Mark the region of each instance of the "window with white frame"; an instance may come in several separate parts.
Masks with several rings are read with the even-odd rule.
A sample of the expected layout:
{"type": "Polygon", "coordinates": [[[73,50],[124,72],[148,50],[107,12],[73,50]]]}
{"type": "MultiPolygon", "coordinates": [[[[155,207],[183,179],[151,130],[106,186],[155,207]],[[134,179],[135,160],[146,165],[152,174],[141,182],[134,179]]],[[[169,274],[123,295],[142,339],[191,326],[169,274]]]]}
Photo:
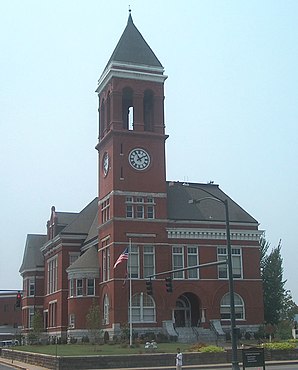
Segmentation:
{"type": "Polygon", "coordinates": [[[147,200],[146,210],[147,214],[147,219],[154,219],[155,217],[155,211],[154,198],[150,197],[148,197],[147,200]]]}
{"type": "Polygon", "coordinates": [[[69,328],[74,329],[75,327],[75,314],[71,313],[73,314],[69,314],[69,328]]]}
{"type": "Polygon", "coordinates": [[[131,204],[127,204],[126,207],[126,218],[132,218],[134,217],[133,206],[131,204]]]}
{"type": "Polygon", "coordinates": [[[110,309],[109,298],[107,294],[105,294],[103,304],[103,324],[105,325],[109,324],[109,313],[110,309]]]}
{"type": "Polygon", "coordinates": [[[105,249],[103,250],[102,251],[102,281],[106,281],[107,280],[106,275],[107,275],[106,272],[106,249],[105,249]]]}
{"type": "MultiPolygon", "coordinates": [[[[232,261],[232,265],[233,277],[236,278],[242,278],[242,263],[241,248],[233,248],[235,247],[231,248],[232,261]]],[[[217,253],[218,261],[226,261],[228,256],[227,255],[227,248],[225,247],[218,247],[217,249],[217,253]]],[[[228,278],[228,269],[226,264],[223,264],[218,266],[218,277],[224,279],[228,278]]]]}
{"type": "Polygon", "coordinates": [[[103,247],[101,254],[102,252],[102,280],[105,281],[109,280],[110,278],[110,262],[111,264],[110,257],[110,247],[106,247],[108,240],[106,240],[102,242],[102,249],[103,247]]]}
{"type": "Polygon", "coordinates": [[[106,276],[108,281],[110,278],[110,261],[111,263],[110,254],[110,247],[107,247],[106,250],[106,276]]]}
{"type": "MultiPolygon", "coordinates": [[[[220,303],[220,316],[222,320],[230,320],[230,294],[228,293],[223,296],[223,297],[220,303]]],[[[245,317],[244,303],[243,300],[239,294],[234,293],[235,316],[235,318],[239,320],[243,320],[245,317]]]]}
{"type": "MultiPolygon", "coordinates": [[[[181,246],[173,246],[172,249],[172,262],[173,270],[184,268],[184,258],[183,247],[181,246]]],[[[173,278],[178,279],[183,279],[184,277],[184,271],[178,271],[180,272],[176,272],[173,274],[173,278]]]]}
{"type": "Polygon", "coordinates": [[[28,312],[28,328],[33,328],[33,321],[35,312],[34,311],[34,307],[29,307],[28,312]]]}
{"type": "Polygon", "coordinates": [[[144,206],[142,205],[136,205],[136,218],[138,218],[143,219],[144,217],[144,206]]]}
{"type": "MultiPolygon", "coordinates": [[[[198,247],[196,246],[188,246],[187,249],[187,267],[190,267],[198,265],[198,247]]],[[[199,277],[199,270],[197,269],[192,269],[188,270],[188,278],[191,279],[198,279],[199,277]]]]}
{"type": "Polygon", "coordinates": [[[139,277],[139,250],[138,246],[132,245],[130,249],[130,255],[128,259],[127,269],[130,274],[130,278],[133,278],[138,279],[139,277]]]}
{"type": "Polygon", "coordinates": [[[76,295],[78,296],[82,296],[83,294],[83,280],[81,279],[77,279],[76,282],[76,295]]]}
{"type": "Polygon", "coordinates": [[[138,196],[132,197],[134,196],[127,196],[126,199],[126,218],[150,219],[155,219],[155,207],[154,198],[152,197],[148,197],[146,198],[138,196]]]}
{"type": "Polygon", "coordinates": [[[30,279],[29,277],[28,286],[28,296],[35,296],[35,279],[36,278],[32,277],[30,279]]]}
{"type": "Polygon", "coordinates": [[[95,294],[95,279],[93,278],[89,278],[86,280],[87,288],[86,286],[87,290],[86,288],[87,294],[89,296],[94,296],[95,294]]]}
{"type": "Polygon", "coordinates": [[[131,308],[132,312],[132,322],[136,323],[145,322],[155,322],[156,320],[156,314],[155,303],[152,297],[142,292],[139,294],[137,294],[132,297],[132,304],[131,308]]]}
{"type": "Polygon", "coordinates": [[[69,297],[73,297],[74,295],[74,279],[71,278],[69,281],[69,297]]]}
{"type": "Polygon", "coordinates": [[[48,264],[47,279],[47,293],[50,294],[55,292],[56,290],[57,292],[57,279],[58,269],[57,271],[58,260],[57,256],[56,256],[49,260],[48,261],[47,266],[48,264]]]}
{"type": "Polygon", "coordinates": [[[154,246],[150,245],[147,245],[143,247],[143,278],[146,278],[147,276],[155,274],[155,251],[154,246]]]}
{"type": "Polygon", "coordinates": [[[50,302],[49,305],[49,327],[54,327],[56,326],[57,310],[57,303],[56,301],[54,302],[50,302]]]}
{"type": "Polygon", "coordinates": [[[101,209],[102,223],[103,223],[109,220],[110,218],[110,200],[109,198],[104,201],[103,201],[101,205],[101,209]]]}

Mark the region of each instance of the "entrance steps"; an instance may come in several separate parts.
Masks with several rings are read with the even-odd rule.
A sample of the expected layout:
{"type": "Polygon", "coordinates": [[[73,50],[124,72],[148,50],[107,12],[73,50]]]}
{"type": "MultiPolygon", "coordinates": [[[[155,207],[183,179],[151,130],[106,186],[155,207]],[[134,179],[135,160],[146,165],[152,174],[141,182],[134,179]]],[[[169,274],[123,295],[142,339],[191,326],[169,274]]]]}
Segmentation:
{"type": "Polygon", "coordinates": [[[213,330],[209,329],[205,329],[201,327],[176,327],[175,329],[178,335],[177,341],[183,343],[196,343],[200,342],[205,343],[216,343],[220,340],[221,342],[223,338],[219,338],[218,334],[213,330]]]}

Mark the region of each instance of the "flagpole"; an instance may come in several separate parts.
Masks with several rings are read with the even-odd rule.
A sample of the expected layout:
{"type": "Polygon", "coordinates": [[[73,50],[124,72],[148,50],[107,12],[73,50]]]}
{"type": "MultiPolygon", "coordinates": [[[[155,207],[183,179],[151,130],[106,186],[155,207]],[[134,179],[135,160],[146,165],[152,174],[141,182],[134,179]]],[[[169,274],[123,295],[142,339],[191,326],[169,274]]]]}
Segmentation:
{"type": "Polygon", "coordinates": [[[129,308],[130,334],[130,347],[132,347],[132,287],[131,270],[131,237],[129,240],[129,308]]]}

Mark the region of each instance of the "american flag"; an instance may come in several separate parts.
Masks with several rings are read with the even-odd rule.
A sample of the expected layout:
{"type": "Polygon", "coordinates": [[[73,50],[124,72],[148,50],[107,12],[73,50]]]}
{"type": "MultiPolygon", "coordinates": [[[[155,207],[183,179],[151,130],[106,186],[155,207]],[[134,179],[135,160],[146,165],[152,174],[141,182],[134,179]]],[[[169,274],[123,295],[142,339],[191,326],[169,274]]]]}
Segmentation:
{"type": "Polygon", "coordinates": [[[128,253],[129,255],[128,246],[120,255],[116,261],[114,265],[114,270],[117,266],[117,265],[124,261],[127,261],[128,259],[128,253]]]}

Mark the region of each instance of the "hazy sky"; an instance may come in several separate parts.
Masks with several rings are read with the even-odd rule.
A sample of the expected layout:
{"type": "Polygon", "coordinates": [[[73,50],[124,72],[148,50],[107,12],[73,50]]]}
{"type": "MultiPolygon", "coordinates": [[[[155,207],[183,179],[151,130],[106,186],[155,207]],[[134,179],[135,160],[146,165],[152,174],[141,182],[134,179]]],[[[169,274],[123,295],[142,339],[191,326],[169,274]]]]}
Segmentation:
{"type": "Polygon", "coordinates": [[[165,84],[166,130],[170,136],[167,142],[167,179],[200,182],[214,181],[239,204],[260,222],[260,230],[265,230],[267,239],[274,248],[282,238],[284,277],[296,303],[298,303],[296,215],[298,207],[297,166],[298,148],[298,1],[282,0],[215,0],[155,1],[131,0],[127,1],[77,0],[0,0],[0,162],[1,168],[0,257],[0,289],[21,289],[21,279],[18,272],[22,259],[27,233],[45,233],[52,204],[59,211],[79,211],[97,195],[97,152],[94,148],[97,142],[98,130],[96,86],[97,81],[126,25],[130,4],[134,22],[165,68],[165,74],[169,76],[165,84]]]}

